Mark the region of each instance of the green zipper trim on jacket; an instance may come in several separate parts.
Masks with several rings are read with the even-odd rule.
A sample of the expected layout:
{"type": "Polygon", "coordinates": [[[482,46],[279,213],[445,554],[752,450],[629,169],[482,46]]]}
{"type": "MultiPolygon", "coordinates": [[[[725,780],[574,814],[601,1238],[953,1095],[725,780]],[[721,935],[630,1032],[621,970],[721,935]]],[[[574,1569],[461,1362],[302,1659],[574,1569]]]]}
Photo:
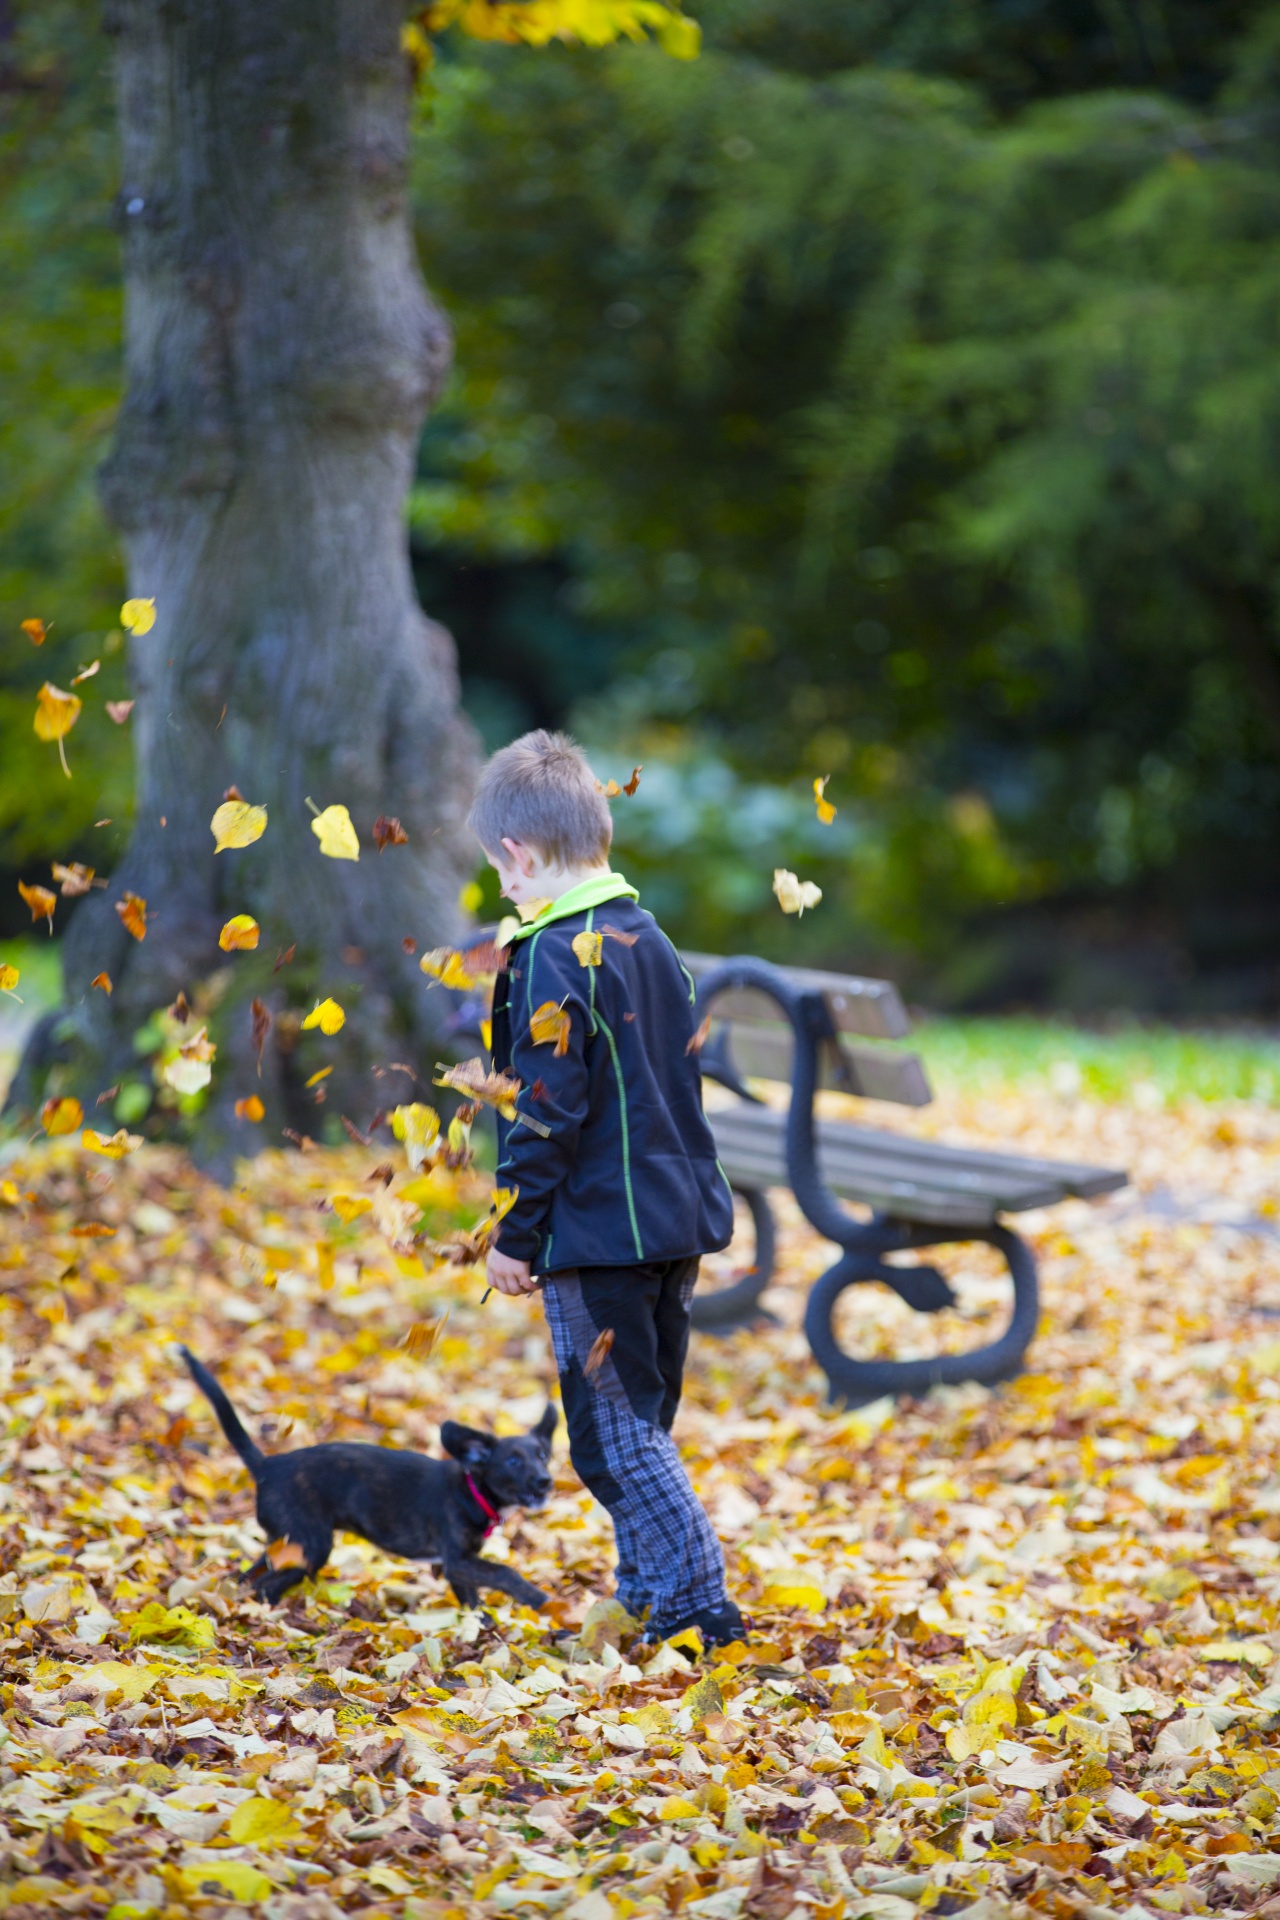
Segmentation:
{"type": "Polygon", "coordinates": [[[533,1011],[533,970],[537,944],[542,929],[533,935],[527,958],[527,984],[526,988],[527,1010],[527,1018],[531,1023],[533,1011]]]}
{"type": "MultiPolygon", "coordinates": [[[[589,965],[587,969],[589,988],[589,1008],[591,1023],[590,1031],[593,1036],[597,1029],[595,1002],[595,986],[596,968],[589,965]]],[[[590,908],[587,913],[586,930],[589,933],[593,931],[594,915],[594,908],[590,908]]]]}
{"type": "Polygon", "coordinates": [[[611,1054],[619,1093],[622,1136],[623,1175],[629,1213],[638,1261],[643,1261],[645,1257],[637,1220],[631,1179],[628,1120],[625,1088],[616,1045],[610,1028],[601,1015],[597,1016],[598,1026],[607,1039],[611,1054]]]}
{"type": "Polygon", "coordinates": [[[678,950],[664,929],[658,926],[658,930],[671,948],[686,982],[688,990],[688,996],[691,1006],[696,1003],[697,991],[696,981],[685,964],[678,950]]]}

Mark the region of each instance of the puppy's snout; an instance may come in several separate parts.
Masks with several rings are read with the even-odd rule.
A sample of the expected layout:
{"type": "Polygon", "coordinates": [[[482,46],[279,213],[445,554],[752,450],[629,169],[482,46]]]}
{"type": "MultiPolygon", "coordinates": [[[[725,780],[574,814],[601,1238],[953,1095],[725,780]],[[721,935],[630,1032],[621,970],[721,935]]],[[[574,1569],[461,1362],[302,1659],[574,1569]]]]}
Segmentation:
{"type": "Polygon", "coordinates": [[[530,1483],[529,1494],[526,1504],[533,1506],[543,1506],[549,1498],[553,1488],[553,1482],[550,1476],[544,1473],[534,1476],[530,1483]]]}

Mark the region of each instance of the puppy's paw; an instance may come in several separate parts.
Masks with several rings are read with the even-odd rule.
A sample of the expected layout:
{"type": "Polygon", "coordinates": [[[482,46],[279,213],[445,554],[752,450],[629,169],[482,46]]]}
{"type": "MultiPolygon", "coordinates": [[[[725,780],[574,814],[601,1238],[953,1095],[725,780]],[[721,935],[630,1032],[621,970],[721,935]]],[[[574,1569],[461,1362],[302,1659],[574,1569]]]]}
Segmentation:
{"type": "Polygon", "coordinates": [[[529,1583],[523,1589],[518,1597],[520,1603],[536,1611],[541,1611],[546,1607],[549,1597],[546,1593],[529,1583]]]}

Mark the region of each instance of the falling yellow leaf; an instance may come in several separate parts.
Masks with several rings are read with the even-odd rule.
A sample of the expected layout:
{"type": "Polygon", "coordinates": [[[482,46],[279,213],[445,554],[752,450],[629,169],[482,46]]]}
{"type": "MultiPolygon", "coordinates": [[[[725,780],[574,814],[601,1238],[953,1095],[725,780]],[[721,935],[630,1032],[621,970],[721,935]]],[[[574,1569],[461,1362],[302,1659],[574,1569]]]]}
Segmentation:
{"type": "Polygon", "coordinates": [[[136,941],[143,941],[146,933],[146,915],[147,903],[145,899],[130,891],[126,891],[121,901],[116,903],[115,910],[126,929],[136,941]]]}
{"type": "Polygon", "coordinates": [[[534,1045],[554,1043],[555,1057],[560,1057],[567,1053],[570,1039],[571,1025],[570,1015],[557,1003],[549,1001],[539,1006],[530,1017],[530,1036],[534,1045]]]}
{"type": "Polygon", "coordinates": [[[331,1065],[322,1068],[308,1077],[304,1084],[305,1088],[309,1089],[320,1083],[334,1071],[331,1065]]]}
{"type": "Polygon", "coordinates": [[[80,669],[73,677],[71,684],[75,686],[97,675],[100,670],[101,662],[96,658],[89,666],[80,669]]]}
{"type": "Polygon", "coordinates": [[[69,1096],[48,1099],[41,1109],[41,1122],[45,1132],[51,1136],[67,1135],[81,1127],[84,1119],[84,1110],[79,1100],[69,1096]]]}
{"type": "Polygon", "coordinates": [[[258,1095],[254,1094],[236,1101],[234,1109],[237,1118],[256,1123],[261,1121],[265,1114],[265,1107],[258,1095]]]}
{"type": "Polygon", "coordinates": [[[312,830],[319,841],[321,852],[328,857],[355,861],[359,859],[359,843],[347,807],[341,804],[333,804],[322,811],[311,821],[312,830]]]}
{"type": "Polygon", "coordinates": [[[490,1203],[494,1224],[500,1222],[511,1211],[519,1197],[519,1188],[510,1188],[500,1187],[493,1190],[490,1203]]]}
{"type": "Polygon", "coordinates": [[[368,1196],[338,1193],[331,1196],[330,1203],[334,1212],[344,1224],[349,1224],[356,1219],[372,1210],[373,1202],[368,1196]]]}
{"type": "Polygon", "coordinates": [[[99,988],[109,995],[113,992],[113,983],[108,973],[101,971],[90,982],[91,988],[99,988]]]}
{"type": "Polygon", "coordinates": [[[266,807],[255,806],[241,800],[227,800],[218,807],[211,819],[210,826],[215,838],[215,854],[227,849],[238,849],[251,845],[259,839],[266,830],[268,816],[266,807]]]}
{"type": "Polygon", "coordinates": [[[38,618],[28,618],[20,622],[20,630],[29,637],[34,645],[39,646],[43,644],[49,630],[49,624],[38,618]]]}
{"type": "Polygon", "coordinates": [[[423,1103],[398,1105],[389,1116],[394,1137],[404,1144],[410,1170],[416,1174],[425,1163],[439,1136],[439,1116],[434,1109],[423,1103]]]}
{"type": "Polygon", "coordinates": [[[60,885],[60,889],[64,897],[76,897],[89,892],[95,876],[95,870],[78,863],[65,864],[55,861],[52,865],[52,876],[60,885]]]}
{"type": "Polygon", "coordinates": [[[811,881],[801,882],[794,873],[784,869],[776,869],[773,878],[773,890],[784,912],[802,915],[806,909],[816,906],[823,897],[821,888],[811,881]]]}
{"type": "Polygon", "coordinates": [[[43,886],[18,881],[18,891],[31,912],[33,923],[37,923],[42,918],[48,920],[50,934],[52,934],[52,920],[57,901],[57,895],[43,886]]]}
{"type": "Polygon", "coordinates": [[[180,1048],[176,1057],[167,1061],[161,1069],[162,1078],[180,1094],[190,1095],[200,1091],[210,1083],[212,1076],[212,1062],[216,1055],[216,1044],[208,1039],[206,1029],[202,1027],[180,1048]]]}
{"type": "Polygon", "coordinates": [[[535,920],[548,908],[554,904],[549,898],[540,898],[535,900],[521,904],[517,904],[517,913],[521,923],[528,924],[535,920]]]}
{"type": "Polygon", "coordinates": [[[517,1077],[498,1071],[487,1070],[480,1058],[474,1058],[448,1067],[437,1063],[437,1072],[432,1084],[461,1092],[467,1099],[491,1105],[508,1120],[514,1119],[516,1112],[515,1102],[521,1090],[521,1083],[517,1077]]]}
{"type": "Polygon", "coordinates": [[[0,963],[0,991],[12,993],[19,983],[20,979],[20,969],[8,963],[0,963]]]}
{"type": "Polygon", "coordinates": [[[122,1128],[110,1137],[88,1128],[82,1133],[81,1144],[84,1149],[112,1159],[120,1159],[142,1145],[142,1136],[131,1135],[122,1128]]]}
{"type": "Polygon", "coordinates": [[[432,1322],[417,1321],[412,1323],[400,1343],[401,1348],[413,1358],[422,1362],[430,1356],[447,1324],[449,1316],[447,1311],[436,1320],[432,1322]]]}
{"type": "Polygon", "coordinates": [[[120,612],[120,622],[125,629],[139,636],[146,634],[154,626],[156,615],[154,597],[150,598],[130,598],[123,603],[120,612]]]}
{"type": "Polygon", "coordinates": [[[583,1376],[590,1380],[601,1368],[612,1350],[616,1338],[615,1329],[608,1327],[601,1330],[595,1339],[582,1366],[583,1376]]]}
{"type": "Polygon", "coordinates": [[[818,819],[822,824],[829,824],[835,819],[837,808],[825,798],[825,792],[830,776],[823,776],[814,778],[813,789],[818,819]]]}
{"type": "Polygon", "coordinates": [[[457,949],[442,947],[424,954],[419,962],[420,971],[449,988],[468,989],[475,984],[474,978],[466,969],[462,955],[457,949]]]}
{"type": "Polygon", "coordinates": [[[335,1035],[345,1024],[346,1015],[342,1007],[331,998],[326,998],[317,1004],[302,1022],[303,1030],[318,1029],[327,1036],[335,1035]]]}
{"type": "Polygon", "coordinates": [[[601,965],[603,948],[603,932],[584,930],[572,938],[571,947],[581,967],[597,967],[601,965]]]}
{"type": "Polygon", "coordinates": [[[222,928],[218,940],[219,947],[225,951],[241,950],[250,951],[258,947],[260,935],[259,925],[250,914],[237,914],[227,921],[222,928]]]}
{"type": "Polygon", "coordinates": [[[65,756],[64,737],[75,724],[82,710],[82,702],[76,694],[62,691],[47,680],[39,690],[33,727],[37,737],[44,742],[57,742],[64,773],[70,778],[70,770],[65,756]]]}

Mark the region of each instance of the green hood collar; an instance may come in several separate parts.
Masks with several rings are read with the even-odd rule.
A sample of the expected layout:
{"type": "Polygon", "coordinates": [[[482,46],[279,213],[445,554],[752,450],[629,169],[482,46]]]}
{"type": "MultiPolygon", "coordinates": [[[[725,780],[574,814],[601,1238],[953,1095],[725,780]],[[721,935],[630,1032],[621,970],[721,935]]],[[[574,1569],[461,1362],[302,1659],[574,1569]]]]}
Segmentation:
{"type": "Polygon", "coordinates": [[[513,943],[535,934],[555,921],[622,897],[638,900],[638,892],[621,874],[611,871],[590,878],[570,889],[542,911],[537,918],[519,927],[511,936],[513,943]]]}

